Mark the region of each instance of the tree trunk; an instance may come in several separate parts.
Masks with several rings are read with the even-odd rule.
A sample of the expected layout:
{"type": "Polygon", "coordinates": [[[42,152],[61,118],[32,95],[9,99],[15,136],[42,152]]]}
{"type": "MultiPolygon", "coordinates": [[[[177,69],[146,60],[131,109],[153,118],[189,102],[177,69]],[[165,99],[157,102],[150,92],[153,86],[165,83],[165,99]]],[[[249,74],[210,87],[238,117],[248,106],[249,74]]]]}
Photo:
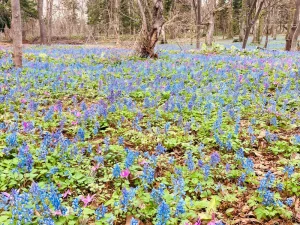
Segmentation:
{"type": "Polygon", "coordinates": [[[22,24],[21,20],[20,1],[18,0],[11,0],[12,21],[12,26],[13,46],[13,62],[16,67],[22,67],[22,24]]]}
{"type": "Polygon", "coordinates": [[[48,0],[47,15],[47,31],[48,29],[47,41],[48,45],[51,45],[52,39],[51,41],[52,37],[52,14],[53,4],[53,0],[48,0]]]}
{"type": "Polygon", "coordinates": [[[273,10],[272,17],[272,24],[271,28],[272,36],[273,40],[276,40],[277,38],[277,22],[278,24],[277,16],[278,12],[276,8],[273,10]]]}
{"type": "Polygon", "coordinates": [[[271,12],[268,12],[267,16],[266,27],[266,37],[265,41],[264,48],[267,48],[268,44],[269,34],[269,30],[270,16],[271,12]]]}
{"type": "Polygon", "coordinates": [[[299,46],[297,46],[299,34],[300,34],[300,22],[298,22],[298,25],[294,33],[294,35],[292,39],[291,50],[292,51],[297,51],[297,47],[299,46]]]}
{"type": "Polygon", "coordinates": [[[261,11],[265,0],[260,0],[260,2],[256,11],[253,19],[251,19],[252,14],[255,8],[255,6],[257,2],[257,0],[254,0],[252,3],[251,7],[247,16],[247,23],[245,35],[243,42],[242,49],[245,49],[246,47],[250,32],[251,29],[257,20],[261,11]]]}
{"type": "Polygon", "coordinates": [[[227,37],[228,39],[232,39],[233,37],[233,3],[232,5],[233,1],[231,0],[229,1],[229,5],[230,3],[228,10],[229,10],[228,13],[228,26],[227,37]]]}
{"type": "Polygon", "coordinates": [[[197,23],[196,21],[197,29],[196,27],[197,32],[196,41],[196,48],[199,49],[200,47],[200,43],[201,27],[201,11],[202,1],[200,0],[198,0],[197,5],[197,10],[196,19],[197,23]]]}
{"type": "Polygon", "coordinates": [[[42,44],[46,44],[46,35],[45,22],[43,16],[43,0],[38,0],[38,16],[40,32],[40,43],[42,44]]]}
{"type": "Polygon", "coordinates": [[[215,7],[216,0],[215,2],[215,0],[211,0],[210,3],[210,10],[208,30],[206,36],[206,40],[205,38],[206,45],[211,46],[213,41],[214,27],[214,17],[215,11],[214,13],[215,7]]]}
{"type": "Polygon", "coordinates": [[[242,14],[240,17],[240,24],[239,37],[239,41],[242,42],[244,40],[246,27],[245,26],[246,24],[247,4],[246,0],[242,0],[242,10],[241,14],[242,14]]]}
{"type": "Polygon", "coordinates": [[[142,18],[142,29],[141,36],[138,47],[137,52],[140,57],[147,58],[147,57],[156,58],[157,54],[154,53],[154,49],[159,37],[161,33],[162,28],[165,22],[163,15],[163,5],[162,0],[155,0],[154,4],[153,13],[153,20],[152,25],[150,30],[148,30],[147,22],[145,14],[144,8],[140,0],[138,0],[138,3],[140,11],[142,18]]]}
{"type": "Polygon", "coordinates": [[[167,42],[165,30],[165,26],[162,26],[161,35],[162,35],[162,39],[161,44],[167,44],[167,42]]]}
{"type": "Polygon", "coordinates": [[[286,39],[286,45],[285,49],[286,51],[290,51],[292,46],[292,43],[295,32],[296,31],[299,20],[300,6],[300,0],[296,0],[296,9],[295,11],[292,25],[286,39]]]}
{"type": "Polygon", "coordinates": [[[120,4],[119,0],[115,0],[115,22],[114,26],[115,25],[116,41],[116,45],[119,45],[120,43],[120,18],[119,16],[120,4]]]}

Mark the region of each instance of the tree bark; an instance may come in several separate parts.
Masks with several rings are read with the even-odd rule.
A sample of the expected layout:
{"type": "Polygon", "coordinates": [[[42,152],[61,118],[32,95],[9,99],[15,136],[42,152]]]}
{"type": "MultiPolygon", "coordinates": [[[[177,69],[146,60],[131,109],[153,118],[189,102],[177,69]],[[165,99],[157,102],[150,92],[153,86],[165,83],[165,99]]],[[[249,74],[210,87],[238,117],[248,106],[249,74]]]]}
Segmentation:
{"type": "Polygon", "coordinates": [[[200,47],[200,43],[201,27],[201,12],[202,0],[198,0],[197,5],[197,10],[196,19],[197,23],[196,21],[197,29],[196,27],[197,32],[196,41],[196,48],[199,49],[200,47]]]}
{"type": "Polygon", "coordinates": [[[147,22],[145,14],[144,8],[140,0],[138,0],[138,3],[142,18],[142,29],[141,36],[138,47],[137,52],[140,57],[147,58],[147,57],[156,58],[157,54],[154,53],[154,49],[159,37],[161,33],[162,28],[165,22],[163,15],[163,4],[162,0],[155,0],[154,5],[153,12],[153,16],[152,14],[153,20],[152,25],[150,30],[148,30],[147,22]]]}
{"type": "Polygon", "coordinates": [[[47,31],[48,29],[47,41],[48,45],[51,45],[52,39],[51,41],[52,37],[52,14],[53,4],[53,0],[48,0],[47,15],[47,31]]]}
{"type": "Polygon", "coordinates": [[[13,62],[16,67],[22,67],[22,24],[21,20],[20,1],[18,0],[11,0],[12,21],[12,31],[13,41],[13,62]]]}
{"type": "Polygon", "coordinates": [[[250,34],[251,29],[257,20],[261,11],[265,0],[261,0],[259,4],[258,9],[257,9],[253,19],[251,19],[252,14],[255,8],[255,6],[257,2],[257,0],[254,0],[252,4],[248,14],[247,17],[247,24],[245,34],[245,38],[244,36],[243,42],[242,49],[245,49],[247,44],[248,39],[250,34]]]}
{"type": "Polygon", "coordinates": [[[46,44],[46,33],[45,22],[43,16],[43,0],[38,0],[38,16],[40,32],[40,38],[41,44],[46,44]]]}
{"type": "Polygon", "coordinates": [[[247,9],[247,4],[246,0],[242,0],[242,10],[241,14],[242,14],[240,17],[240,27],[239,36],[239,40],[241,43],[244,39],[245,35],[245,31],[246,27],[245,28],[246,23],[246,19],[247,15],[246,17],[247,9]]]}
{"type": "Polygon", "coordinates": [[[267,48],[268,44],[269,36],[269,31],[270,17],[271,12],[268,12],[267,14],[266,29],[266,37],[265,41],[264,48],[267,48]]]}
{"type": "Polygon", "coordinates": [[[292,47],[292,43],[295,32],[297,28],[297,26],[299,22],[300,4],[300,0],[296,0],[296,9],[295,11],[292,25],[286,39],[286,45],[285,49],[286,51],[290,51],[292,47]]]}
{"type": "Polygon", "coordinates": [[[115,22],[114,26],[115,25],[116,41],[116,45],[119,45],[120,43],[120,18],[119,16],[120,4],[119,0],[115,0],[115,22]]]}
{"type": "Polygon", "coordinates": [[[232,5],[233,1],[231,0],[229,1],[229,5],[230,3],[228,10],[229,10],[228,13],[228,26],[227,37],[228,39],[232,39],[233,37],[233,3],[232,5]]]}
{"type": "Polygon", "coordinates": [[[291,50],[292,51],[297,51],[298,49],[298,44],[297,46],[298,42],[298,38],[300,33],[300,22],[298,22],[298,25],[295,31],[292,39],[291,50]]]}
{"type": "Polygon", "coordinates": [[[208,26],[208,30],[206,36],[206,40],[205,38],[206,45],[211,46],[213,41],[214,27],[215,17],[214,19],[215,11],[214,13],[216,2],[215,0],[211,0],[210,3],[210,12],[208,26]]]}
{"type": "Polygon", "coordinates": [[[162,26],[161,34],[162,36],[161,44],[167,44],[167,42],[165,30],[165,26],[162,26]]]}

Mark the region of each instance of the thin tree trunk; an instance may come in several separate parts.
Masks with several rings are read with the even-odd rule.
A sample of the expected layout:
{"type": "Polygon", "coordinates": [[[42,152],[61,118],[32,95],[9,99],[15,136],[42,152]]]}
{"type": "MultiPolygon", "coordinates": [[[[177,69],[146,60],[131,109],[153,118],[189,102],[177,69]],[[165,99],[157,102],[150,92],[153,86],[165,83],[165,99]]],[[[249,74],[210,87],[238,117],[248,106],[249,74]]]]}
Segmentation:
{"type": "Polygon", "coordinates": [[[12,21],[12,31],[13,41],[13,62],[16,67],[22,67],[22,24],[21,20],[20,1],[18,0],[11,0],[12,21]]]}
{"type": "Polygon", "coordinates": [[[242,10],[240,18],[240,24],[239,37],[239,41],[242,42],[244,38],[245,34],[245,28],[246,30],[245,24],[246,26],[246,21],[247,15],[246,17],[247,11],[247,2],[246,0],[242,0],[242,10]]]}
{"type": "Polygon", "coordinates": [[[46,44],[46,35],[45,22],[43,16],[43,0],[38,0],[38,15],[40,31],[40,38],[41,44],[46,44]]]}
{"type": "Polygon", "coordinates": [[[120,4],[119,0],[115,0],[115,25],[116,41],[116,45],[119,45],[120,43],[120,18],[119,16],[120,4]]]}
{"type": "MultiPolygon", "coordinates": [[[[47,44],[50,45],[51,45],[52,39],[51,41],[52,37],[52,18],[53,4],[53,0],[47,0],[47,32],[48,30],[47,39],[47,44]]],[[[69,26],[72,27],[72,26],[73,25],[69,26]]]]}
{"type": "Polygon", "coordinates": [[[231,0],[229,1],[229,5],[230,3],[228,10],[229,10],[228,13],[228,26],[227,37],[228,39],[232,39],[233,37],[233,3],[232,5],[233,1],[231,0]]]}
{"type": "Polygon", "coordinates": [[[251,21],[251,16],[254,10],[255,6],[257,2],[257,0],[254,0],[252,4],[248,14],[247,17],[247,24],[246,29],[245,36],[243,40],[242,50],[243,49],[245,49],[247,44],[248,39],[250,34],[251,29],[257,20],[261,11],[265,0],[261,0],[257,10],[256,11],[254,18],[251,21]]]}
{"type": "Polygon", "coordinates": [[[296,9],[295,11],[292,25],[286,39],[286,45],[285,49],[286,51],[290,51],[292,46],[292,43],[295,32],[296,31],[299,20],[300,6],[300,0],[296,0],[296,9]]]}
{"type": "Polygon", "coordinates": [[[294,33],[294,35],[292,41],[291,47],[291,51],[297,51],[297,47],[298,39],[300,32],[300,22],[298,22],[298,25],[294,33]]]}
{"type": "Polygon", "coordinates": [[[196,25],[197,23],[197,31],[196,44],[196,48],[199,49],[200,47],[200,43],[201,27],[201,11],[202,1],[200,0],[198,0],[197,5],[197,12],[196,17],[197,21],[196,25]]]}
{"type": "Polygon", "coordinates": [[[278,23],[277,16],[278,12],[276,8],[273,10],[272,17],[272,24],[271,28],[272,36],[273,40],[276,40],[277,38],[277,21],[278,23]]]}
{"type": "Polygon", "coordinates": [[[269,29],[270,17],[270,13],[272,12],[268,12],[267,16],[266,27],[266,37],[265,41],[264,48],[267,48],[268,44],[269,36],[269,29]]]}

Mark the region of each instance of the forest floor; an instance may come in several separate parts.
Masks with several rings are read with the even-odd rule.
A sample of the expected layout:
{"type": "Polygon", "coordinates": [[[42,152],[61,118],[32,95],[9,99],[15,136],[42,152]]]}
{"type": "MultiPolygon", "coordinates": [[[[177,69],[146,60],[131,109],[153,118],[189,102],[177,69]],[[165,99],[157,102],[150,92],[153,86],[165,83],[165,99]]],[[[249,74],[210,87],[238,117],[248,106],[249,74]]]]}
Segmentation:
{"type": "MultiPolygon", "coordinates": [[[[84,46],[56,45],[50,46],[24,45],[24,68],[13,69],[10,51],[0,50],[0,223],[39,224],[58,224],[171,225],[191,225],[208,224],[212,225],[233,224],[295,225],[300,223],[300,84],[299,67],[300,53],[294,52],[260,50],[249,44],[249,51],[240,51],[238,47],[224,44],[197,50],[187,44],[158,45],[159,59],[139,59],[131,54],[131,49],[109,46],[84,46]]],[[[269,43],[272,48],[283,46],[283,38],[269,43]]]]}

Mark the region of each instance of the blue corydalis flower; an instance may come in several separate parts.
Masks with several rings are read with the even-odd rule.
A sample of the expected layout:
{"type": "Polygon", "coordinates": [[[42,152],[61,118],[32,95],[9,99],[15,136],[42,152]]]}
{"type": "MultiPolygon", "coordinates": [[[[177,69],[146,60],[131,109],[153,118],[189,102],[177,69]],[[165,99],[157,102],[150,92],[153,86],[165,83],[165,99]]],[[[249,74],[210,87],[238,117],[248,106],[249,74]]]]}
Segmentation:
{"type": "Polygon", "coordinates": [[[158,155],[159,154],[164,154],[166,150],[162,145],[160,142],[156,147],[155,149],[158,155]]]}
{"type": "Polygon", "coordinates": [[[283,172],[287,174],[289,178],[290,177],[291,177],[294,172],[294,166],[285,166],[283,172]]]}
{"type": "Polygon", "coordinates": [[[210,163],[214,168],[220,161],[220,156],[218,152],[213,152],[210,157],[210,163]]]}
{"type": "Polygon", "coordinates": [[[170,218],[170,208],[168,204],[164,201],[158,206],[158,207],[156,219],[157,219],[157,221],[156,225],[166,225],[170,218]]]}
{"type": "Polygon", "coordinates": [[[99,207],[95,210],[96,220],[99,220],[105,217],[105,215],[107,212],[107,207],[105,207],[102,203],[101,207],[99,207]]]}
{"type": "Polygon", "coordinates": [[[11,134],[6,137],[6,142],[9,148],[10,147],[14,147],[18,145],[17,140],[17,133],[15,132],[11,134]]]}
{"type": "Polygon", "coordinates": [[[121,170],[118,164],[116,164],[113,169],[113,172],[112,173],[114,178],[116,178],[120,177],[121,170]]]}
{"type": "Polygon", "coordinates": [[[192,152],[190,150],[187,154],[186,164],[189,170],[192,171],[194,170],[195,166],[193,160],[192,152]]]}
{"type": "Polygon", "coordinates": [[[80,127],[77,133],[77,138],[78,136],[79,140],[84,141],[85,137],[85,134],[83,129],[81,128],[80,127]]]}

